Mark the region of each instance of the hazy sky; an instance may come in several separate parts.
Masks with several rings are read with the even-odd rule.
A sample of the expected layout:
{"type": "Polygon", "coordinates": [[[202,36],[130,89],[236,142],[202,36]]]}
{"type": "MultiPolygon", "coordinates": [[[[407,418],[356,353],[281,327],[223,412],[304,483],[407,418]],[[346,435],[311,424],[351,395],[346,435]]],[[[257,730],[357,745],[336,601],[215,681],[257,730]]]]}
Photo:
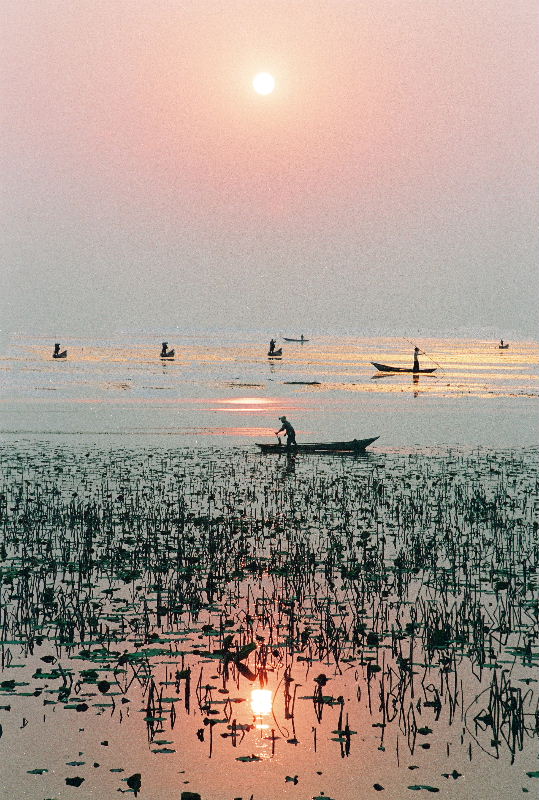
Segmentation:
{"type": "Polygon", "coordinates": [[[276,331],[348,330],[352,333],[491,330],[501,336],[534,335],[537,318],[539,70],[536,0],[286,0],[169,0],[2,0],[2,289],[0,329],[51,332],[64,338],[79,332],[104,333],[128,327],[189,330],[211,326],[274,327],[276,331]],[[277,89],[265,98],[252,91],[251,78],[260,70],[274,74],[277,89]]]}

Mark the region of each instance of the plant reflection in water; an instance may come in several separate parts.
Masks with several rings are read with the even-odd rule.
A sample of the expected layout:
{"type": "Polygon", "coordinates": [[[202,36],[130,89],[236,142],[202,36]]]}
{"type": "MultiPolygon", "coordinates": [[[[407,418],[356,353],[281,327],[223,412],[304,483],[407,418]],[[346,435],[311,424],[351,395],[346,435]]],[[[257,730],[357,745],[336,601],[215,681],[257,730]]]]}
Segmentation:
{"type": "MultiPolygon", "coordinates": [[[[0,477],[0,551],[4,563],[0,599],[6,611],[2,618],[1,720],[7,734],[19,719],[4,708],[29,709],[38,697],[40,719],[66,722],[85,712],[97,752],[122,723],[136,738],[146,723],[150,755],[130,769],[147,776],[153,754],[182,753],[189,776],[199,772],[201,751],[225,764],[240,782],[251,763],[274,757],[271,775],[282,781],[281,768],[306,775],[333,769],[334,754],[346,759],[350,788],[371,762],[382,771],[397,758],[397,769],[426,768],[456,782],[472,758],[492,757],[497,780],[503,778],[503,763],[529,768],[539,729],[536,720],[536,597],[538,560],[534,507],[538,473],[536,452],[454,451],[429,456],[389,454],[364,461],[300,458],[287,482],[280,480],[283,464],[241,452],[191,451],[80,453],[64,449],[26,452],[4,447],[0,477]]],[[[15,758],[10,771],[21,781],[15,758]]],[[[402,770],[395,782],[410,782],[402,770]]]]}

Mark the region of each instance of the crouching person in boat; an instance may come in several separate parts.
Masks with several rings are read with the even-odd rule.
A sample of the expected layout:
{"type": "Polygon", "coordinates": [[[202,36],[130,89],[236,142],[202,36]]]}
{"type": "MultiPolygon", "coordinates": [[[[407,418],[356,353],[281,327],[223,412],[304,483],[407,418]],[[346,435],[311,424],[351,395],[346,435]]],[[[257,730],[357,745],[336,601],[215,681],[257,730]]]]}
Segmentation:
{"type": "Polygon", "coordinates": [[[282,426],[279,431],[275,432],[277,436],[278,435],[283,432],[287,438],[286,449],[289,450],[292,446],[297,447],[296,439],[295,435],[295,431],[291,423],[287,420],[286,416],[282,416],[279,418],[282,423],[282,426]]]}

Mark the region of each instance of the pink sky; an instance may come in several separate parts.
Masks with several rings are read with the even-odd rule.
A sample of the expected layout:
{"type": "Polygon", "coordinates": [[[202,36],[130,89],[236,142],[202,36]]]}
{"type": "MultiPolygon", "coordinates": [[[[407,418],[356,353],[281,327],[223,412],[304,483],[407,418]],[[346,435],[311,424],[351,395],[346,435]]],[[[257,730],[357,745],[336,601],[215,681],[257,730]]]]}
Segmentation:
{"type": "Polygon", "coordinates": [[[389,326],[400,331],[498,328],[502,334],[532,332],[537,283],[537,8],[531,0],[503,3],[490,0],[397,0],[313,2],[210,1],[23,2],[2,5],[2,79],[3,267],[7,287],[1,307],[6,329],[51,328],[62,332],[127,325],[204,327],[206,323],[314,329],[340,328],[361,334],[389,326]],[[257,96],[250,85],[254,73],[264,70],[276,76],[276,91],[268,97],[257,96]]]}

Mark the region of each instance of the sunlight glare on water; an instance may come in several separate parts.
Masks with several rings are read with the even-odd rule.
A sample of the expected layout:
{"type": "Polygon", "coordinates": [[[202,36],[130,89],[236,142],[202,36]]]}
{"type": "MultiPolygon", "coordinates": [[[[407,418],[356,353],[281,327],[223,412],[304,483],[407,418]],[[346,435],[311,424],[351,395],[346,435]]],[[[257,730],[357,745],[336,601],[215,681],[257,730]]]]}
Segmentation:
{"type": "Polygon", "coordinates": [[[421,338],[420,367],[434,369],[433,374],[381,373],[370,362],[410,368],[414,351],[410,342],[396,337],[377,338],[313,336],[305,343],[277,342],[284,350],[281,359],[267,358],[267,334],[184,337],[168,334],[169,346],[177,349],[174,361],[159,359],[160,337],[127,333],[110,340],[64,341],[69,357],[60,363],[52,359],[52,344],[35,336],[22,351],[16,338],[4,340],[0,360],[2,378],[0,435],[9,437],[42,434],[90,439],[131,437],[150,443],[172,436],[181,446],[211,438],[214,443],[244,446],[256,441],[273,441],[282,413],[292,419],[299,441],[341,441],[379,435],[375,448],[416,445],[467,444],[502,446],[528,443],[538,432],[536,405],[539,394],[539,349],[536,342],[511,342],[508,350],[499,350],[497,340],[421,338]]]}

